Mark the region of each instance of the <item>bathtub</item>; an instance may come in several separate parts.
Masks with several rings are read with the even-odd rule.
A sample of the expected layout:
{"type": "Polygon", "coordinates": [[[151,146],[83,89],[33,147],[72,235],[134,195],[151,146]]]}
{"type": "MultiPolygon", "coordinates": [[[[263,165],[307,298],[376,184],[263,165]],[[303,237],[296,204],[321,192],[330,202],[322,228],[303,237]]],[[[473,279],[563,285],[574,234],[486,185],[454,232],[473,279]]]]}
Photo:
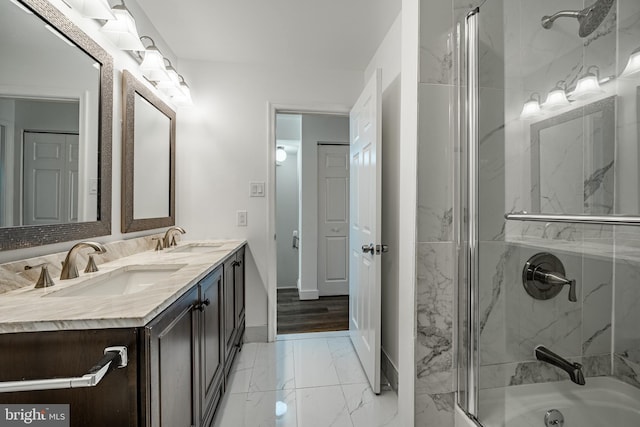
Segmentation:
{"type": "Polygon", "coordinates": [[[606,377],[587,378],[585,386],[579,386],[569,381],[521,385],[495,389],[481,390],[479,403],[480,413],[479,419],[484,427],[545,427],[544,416],[549,409],[558,409],[565,417],[564,427],[640,427],[640,390],[614,378],[606,377]]]}

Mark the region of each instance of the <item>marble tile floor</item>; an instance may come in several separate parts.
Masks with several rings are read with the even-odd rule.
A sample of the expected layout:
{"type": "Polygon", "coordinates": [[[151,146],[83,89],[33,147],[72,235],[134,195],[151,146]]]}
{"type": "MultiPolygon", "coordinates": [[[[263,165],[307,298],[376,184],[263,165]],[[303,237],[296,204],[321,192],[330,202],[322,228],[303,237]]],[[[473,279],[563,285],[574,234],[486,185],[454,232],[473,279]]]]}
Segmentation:
{"type": "Polygon", "coordinates": [[[376,396],[371,390],[349,338],[344,332],[287,335],[279,336],[277,341],[270,343],[247,343],[238,355],[229,378],[229,388],[220,404],[214,422],[213,427],[399,427],[397,412],[397,394],[388,387],[383,387],[382,393],[376,396]]]}

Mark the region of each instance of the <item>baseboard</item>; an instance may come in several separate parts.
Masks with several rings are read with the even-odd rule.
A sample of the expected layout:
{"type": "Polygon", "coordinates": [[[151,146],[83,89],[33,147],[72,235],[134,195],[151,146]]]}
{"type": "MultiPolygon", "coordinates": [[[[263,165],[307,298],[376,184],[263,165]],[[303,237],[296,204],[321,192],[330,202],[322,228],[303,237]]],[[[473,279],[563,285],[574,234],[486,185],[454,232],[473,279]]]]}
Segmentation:
{"type": "Polygon", "coordinates": [[[244,338],[244,343],[259,342],[268,342],[268,328],[266,324],[262,326],[255,326],[249,327],[248,325],[245,329],[244,338]]]}
{"type": "Polygon", "coordinates": [[[381,369],[384,374],[389,382],[390,386],[398,394],[398,372],[397,368],[390,359],[388,355],[382,347],[381,349],[381,369]]]}
{"type": "Polygon", "coordinates": [[[306,291],[299,290],[299,296],[300,300],[314,300],[319,298],[319,294],[318,290],[310,290],[306,291]]]}

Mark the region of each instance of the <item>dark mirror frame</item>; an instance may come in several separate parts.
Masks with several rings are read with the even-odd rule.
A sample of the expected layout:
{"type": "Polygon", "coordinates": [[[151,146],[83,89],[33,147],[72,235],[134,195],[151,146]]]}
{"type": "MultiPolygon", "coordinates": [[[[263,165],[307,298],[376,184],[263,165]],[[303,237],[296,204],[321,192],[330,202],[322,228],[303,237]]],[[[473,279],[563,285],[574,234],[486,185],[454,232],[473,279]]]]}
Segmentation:
{"type": "Polygon", "coordinates": [[[123,135],[122,166],[123,170],[122,189],[122,215],[121,232],[126,233],[166,227],[175,225],[175,150],[176,128],[176,113],[166,104],[149,88],[126,69],[123,73],[123,135]],[[135,93],[142,97],[170,119],[170,136],[169,194],[167,195],[169,203],[169,216],[165,217],[138,219],[134,218],[134,155],[135,105],[135,93]]]}
{"type": "Polygon", "coordinates": [[[98,168],[99,174],[98,221],[43,225],[8,227],[0,228],[0,250],[7,250],[18,249],[83,239],[111,234],[112,158],[112,126],[113,104],[113,59],[108,53],[56,8],[44,0],[18,0],[39,17],[68,38],[80,49],[100,64],[100,102],[99,115],[98,168]]]}
{"type": "MultiPolygon", "coordinates": [[[[541,213],[540,200],[540,134],[542,130],[562,124],[598,112],[603,112],[604,132],[604,138],[611,141],[615,145],[616,119],[616,95],[608,97],[544,120],[531,124],[530,128],[531,148],[531,213],[541,213]]],[[[575,212],[562,212],[564,213],[552,212],[555,214],[579,214],[575,212]]]]}

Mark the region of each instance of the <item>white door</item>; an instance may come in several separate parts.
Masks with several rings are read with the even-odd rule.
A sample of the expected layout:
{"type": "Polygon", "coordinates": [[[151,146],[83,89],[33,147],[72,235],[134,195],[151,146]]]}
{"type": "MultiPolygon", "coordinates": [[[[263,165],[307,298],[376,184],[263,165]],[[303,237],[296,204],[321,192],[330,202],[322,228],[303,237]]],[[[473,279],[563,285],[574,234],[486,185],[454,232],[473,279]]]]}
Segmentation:
{"type": "Polygon", "coordinates": [[[71,134],[25,132],[24,136],[23,169],[24,190],[23,195],[23,225],[49,224],[77,222],[78,202],[78,134],[71,134]]]}
{"type": "Polygon", "coordinates": [[[370,80],[350,113],[350,260],[350,336],[363,368],[375,393],[380,393],[380,347],[381,303],[381,268],[380,251],[375,249],[381,247],[381,110],[380,69],[370,80]]]}
{"type": "Polygon", "coordinates": [[[320,296],[345,295],[349,293],[348,259],[349,245],[349,145],[318,145],[318,236],[319,240],[318,257],[318,288],[320,296]]]}

